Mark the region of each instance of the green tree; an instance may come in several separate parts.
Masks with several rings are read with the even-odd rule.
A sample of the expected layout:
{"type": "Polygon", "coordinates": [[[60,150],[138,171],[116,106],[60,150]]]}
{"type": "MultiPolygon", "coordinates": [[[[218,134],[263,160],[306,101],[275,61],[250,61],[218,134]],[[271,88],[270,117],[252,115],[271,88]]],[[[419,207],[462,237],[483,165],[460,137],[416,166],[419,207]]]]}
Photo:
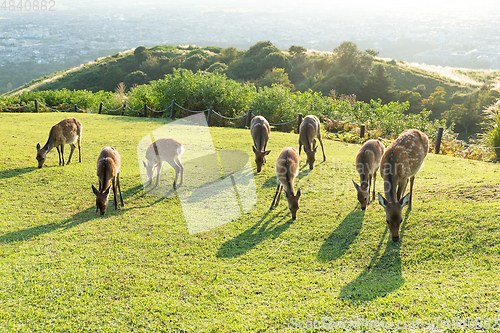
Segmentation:
{"type": "Polygon", "coordinates": [[[134,50],[134,56],[139,64],[140,63],[144,62],[149,56],[149,53],[147,49],[141,45],[134,50]]]}
{"type": "Polygon", "coordinates": [[[145,61],[141,63],[140,67],[139,67],[141,71],[145,72],[151,79],[158,79],[162,78],[163,74],[161,71],[161,67],[159,59],[156,57],[148,57],[145,61]]]}
{"type": "Polygon", "coordinates": [[[219,61],[228,65],[228,66],[231,65],[237,61],[238,61],[242,54],[242,53],[235,48],[233,47],[229,47],[220,51],[219,61]]]}
{"type": "Polygon", "coordinates": [[[366,53],[374,57],[377,57],[379,54],[379,52],[372,49],[368,49],[364,51],[366,52],[364,53],[366,53]]]}
{"type": "Polygon", "coordinates": [[[136,85],[140,85],[148,83],[149,81],[147,74],[141,71],[134,71],[126,76],[123,82],[128,88],[132,87],[136,85]]]}
{"type": "Polygon", "coordinates": [[[113,65],[108,68],[108,69],[103,78],[103,82],[104,90],[109,91],[114,91],[115,88],[118,83],[123,82],[124,78],[125,78],[126,74],[118,65],[113,65]]]}
{"type": "Polygon", "coordinates": [[[225,63],[217,62],[216,62],[212,64],[206,71],[210,73],[221,73],[225,71],[228,67],[225,63]]]}
{"type": "Polygon", "coordinates": [[[289,49],[290,54],[291,54],[294,56],[304,56],[307,51],[307,49],[301,46],[297,46],[291,45],[289,49]]]}
{"type": "Polygon", "coordinates": [[[355,43],[346,41],[339,46],[334,49],[334,54],[335,64],[337,68],[344,72],[348,74],[353,74],[357,75],[361,77],[366,74],[369,70],[371,66],[372,61],[372,57],[360,51],[355,43]]]}
{"type": "Polygon", "coordinates": [[[443,117],[449,121],[454,123],[459,126],[463,127],[467,135],[470,129],[477,125],[480,120],[480,116],[475,106],[471,103],[467,103],[465,104],[453,104],[450,110],[448,110],[443,113],[443,117]]]}
{"type": "Polygon", "coordinates": [[[193,54],[193,55],[189,57],[184,61],[183,62],[182,61],[181,68],[185,68],[191,70],[192,72],[196,72],[200,69],[203,69],[204,64],[206,59],[203,55],[199,54],[193,54]]]}
{"type": "Polygon", "coordinates": [[[422,103],[422,97],[419,92],[413,91],[400,91],[399,94],[399,102],[403,103],[405,102],[409,102],[410,106],[409,107],[409,113],[417,114],[421,112],[423,108],[422,103]]]}
{"type": "Polygon", "coordinates": [[[259,81],[259,86],[266,86],[270,87],[274,84],[280,84],[285,87],[291,90],[295,89],[294,88],[294,86],[290,81],[288,75],[283,68],[274,68],[271,70],[266,72],[263,76],[259,81]]]}
{"type": "Polygon", "coordinates": [[[384,104],[394,100],[395,98],[394,84],[394,80],[389,73],[388,73],[383,65],[380,64],[376,66],[368,76],[365,81],[358,97],[366,102],[373,100],[381,99],[384,104]]]}
{"type": "Polygon", "coordinates": [[[432,94],[427,99],[423,99],[422,102],[423,107],[428,110],[432,110],[435,116],[439,117],[442,113],[443,112],[445,107],[446,107],[446,100],[445,102],[446,90],[442,86],[438,86],[432,94]]]}

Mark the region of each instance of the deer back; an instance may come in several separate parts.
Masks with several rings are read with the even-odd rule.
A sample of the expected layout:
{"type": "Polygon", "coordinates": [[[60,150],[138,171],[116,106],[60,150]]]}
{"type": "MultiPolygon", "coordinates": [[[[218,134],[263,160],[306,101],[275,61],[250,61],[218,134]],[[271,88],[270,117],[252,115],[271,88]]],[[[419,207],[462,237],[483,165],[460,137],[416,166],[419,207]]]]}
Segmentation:
{"type": "Polygon", "coordinates": [[[101,151],[97,161],[97,171],[96,173],[99,180],[100,185],[99,192],[103,192],[105,190],[110,186],[110,181],[120,173],[121,164],[121,160],[120,156],[118,152],[115,148],[111,147],[104,147],[101,151]]]}
{"type": "Polygon", "coordinates": [[[280,153],[276,163],[276,172],[278,183],[282,185],[285,191],[285,195],[287,199],[289,208],[293,219],[295,219],[297,211],[299,207],[299,199],[301,195],[300,188],[295,194],[294,187],[294,179],[298,176],[299,170],[300,158],[296,149],[292,147],[285,147],[280,153]]]}
{"type": "Polygon", "coordinates": [[[39,168],[41,168],[45,162],[47,153],[51,151],[54,147],[66,144],[71,144],[76,142],[81,136],[82,129],[83,127],[80,121],[75,118],[71,117],[72,118],[67,118],[61,121],[52,127],[49,133],[49,136],[47,141],[43,148],[40,147],[40,144],[37,144],[37,155],[36,159],[38,160],[39,168]]]}
{"type": "Polygon", "coordinates": [[[353,181],[354,186],[357,192],[358,200],[360,203],[362,211],[366,208],[370,201],[369,185],[372,178],[379,168],[381,159],[385,149],[385,145],[379,141],[371,139],[364,143],[356,155],[356,169],[360,178],[360,185],[353,181]]]}
{"type": "Polygon", "coordinates": [[[397,185],[404,182],[409,178],[415,175],[420,169],[423,163],[425,157],[428,151],[429,141],[427,137],[423,132],[413,129],[405,131],[393,142],[388,146],[382,157],[380,172],[384,182],[384,191],[389,202],[394,202],[400,200],[395,194],[397,185]]]}
{"type": "Polygon", "coordinates": [[[260,152],[264,151],[268,141],[269,140],[270,128],[268,121],[264,117],[260,116],[255,116],[252,120],[250,128],[252,137],[256,150],[260,152]]]}
{"type": "Polygon", "coordinates": [[[314,148],[315,138],[319,137],[320,129],[320,121],[316,116],[312,115],[307,115],[303,120],[299,128],[299,141],[304,147],[305,153],[312,151],[314,148]]]}
{"type": "Polygon", "coordinates": [[[253,141],[254,142],[253,151],[255,155],[255,160],[257,168],[257,172],[260,172],[263,165],[266,161],[265,156],[269,154],[271,151],[265,151],[269,138],[270,128],[269,124],[265,118],[261,116],[255,116],[252,120],[250,129],[253,141]]]}

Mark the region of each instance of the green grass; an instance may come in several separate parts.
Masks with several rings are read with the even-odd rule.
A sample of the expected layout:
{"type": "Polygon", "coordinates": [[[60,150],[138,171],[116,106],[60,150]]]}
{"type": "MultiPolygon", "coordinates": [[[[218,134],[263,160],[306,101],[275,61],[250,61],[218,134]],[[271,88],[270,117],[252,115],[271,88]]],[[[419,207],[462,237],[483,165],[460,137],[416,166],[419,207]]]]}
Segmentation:
{"type": "MultiPolygon", "coordinates": [[[[142,187],[136,151],[139,140],[164,124],[166,120],[133,118],[91,114],[0,114],[0,130],[3,146],[0,161],[0,331],[122,332],[126,331],[203,332],[234,331],[294,331],[287,326],[321,319],[406,321],[415,320],[432,321],[459,318],[493,318],[499,316],[500,302],[500,244],[499,165],[430,154],[415,181],[413,212],[405,214],[401,241],[395,244],[389,240],[383,209],[373,202],[364,213],[359,209],[351,179],[357,178],[353,162],[359,146],[325,140],[327,162],[317,164],[311,172],[303,162],[297,186],[303,190],[297,220],[292,223],[284,197],[276,210],[268,211],[276,186],[274,162],[283,146],[297,146],[298,135],[272,132],[268,148],[272,150],[261,173],[255,175],[257,205],[238,219],[206,232],[189,234],[178,197],[171,193],[166,199],[146,195],[142,187]],[[36,169],[35,145],[44,144],[51,126],[67,116],[76,116],[83,124],[82,163],[73,162],[65,167],[57,166],[57,151],[49,152],[45,168],[36,169]],[[104,217],[95,213],[95,201],[90,184],[97,184],[96,160],[101,148],[107,145],[116,146],[122,157],[121,181],[125,207],[115,211],[111,205],[104,217]]],[[[241,150],[251,154],[251,139],[248,129],[210,128],[216,149],[241,150]]],[[[171,186],[165,175],[159,186],[171,186]]]]}

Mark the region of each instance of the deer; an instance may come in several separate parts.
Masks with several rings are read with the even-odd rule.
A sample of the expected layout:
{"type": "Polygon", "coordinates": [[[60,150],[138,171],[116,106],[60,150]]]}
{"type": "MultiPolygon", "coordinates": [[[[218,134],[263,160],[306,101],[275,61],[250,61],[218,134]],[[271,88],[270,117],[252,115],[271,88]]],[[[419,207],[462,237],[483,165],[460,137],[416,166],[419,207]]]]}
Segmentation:
{"type": "Polygon", "coordinates": [[[402,209],[408,204],[408,211],[412,211],[412,193],[415,176],[420,169],[427,154],[429,146],[429,141],[427,135],[420,131],[415,129],[410,129],[401,133],[399,137],[387,147],[381,159],[380,173],[384,181],[384,191],[386,199],[378,192],[378,198],[380,205],[384,208],[386,215],[386,221],[392,237],[393,242],[399,241],[399,231],[402,220],[402,209]],[[403,196],[409,179],[410,183],[410,189],[408,194],[403,196]]]}
{"type": "Polygon", "coordinates": [[[178,141],[172,138],[159,138],[148,146],[145,157],[147,161],[143,161],[144,166],[146,169],[149,182],[151,186],[154,175],[155,169],[157,170],[157,175],[155,187],[159,185],[160,174],[163,163],[166,162],[175,169],[175,178],[173,184],[173,188],[175,189],[183,183],[184,168],[181,162],[180,158],[184,151],[183,145],[178,141]],[[181,176],[179,185],[177,183],[179,172],[181,176]]]}
{"type": "Polygon", "coordinates": [[[257,172],[261,172],[262,167],[266,162],[265,156],[266,156],[271,152],[265,150],[269,139],[270,127],[268,122],[263,116],[257,116],[252,119],[250,128],[253,141],[254,142],[253,151],[255,155],[255,160],[257,172]]]}
{"type": "Polygon", "coordinates": [[[356,155],[356,169],[360,178],[360,184],[358,185],[354,180],[352,181],[357,192],[357,197],[362,210],[366,210],[366,209],[370,202],[370,189],[372,185],[372,180],[373,178],[372,200],[375,200],[375,189],[376,175],[379,168],[381,159],[385,149],[385,145],[377,140],[372,139],[365,142],[356,155]]]}
{"type": "Polygon", "coordinates": [[[295,221],[299,207],[299,200],[301,195],[301,191],[299,188],[295,194],[294,187],[294,180],[298,175],[299,171],[300,157],[296,149],[292,147],[285,147],[280,153],[276,163],[275,169],[277,177],[277,186],[273,201],[271,205],[270,210],[278,206],[283,188],[288,202],[288,206],[292,216],[295,221]]]}
{"type": "Polygon", "coordinates": [[[59,156],[59,165],[65,166],[64,157],[64,148],[65,144],[70,144],[71,150],[68,160],[66,164],[69,164],[74,151],[76,147],[74,143],[78,143],[79,157],[79,161],[81,164],[81,143],[82,129],[83,127],[80,121],[71,117],[63,120],[52,127],[49,134],[49,137],[45,145],[41,148],[39,142],[36,147],[37,151],[36,159],[38,160],[38,168],[42,168],[46,160],[47,155],[55,146],[59,156]]]}
{"type": "Polygon", "coordinates": [[[120,155],[116,149],[112,147],[103,147],[99,155],[97,161],[97,175],[99,182],[99,190],[96,189],[94,185],[92,185],[92,190],[96,197],[96,213],[99,211],[101,215],[105,214],[107,208],[109,193],[110,195],[111,182],[113,187],[115,211],[118,209],[117,194],[117,187],[120,195],[121,208],[124,204],[121,191],[119,178],[121,165],[120,155]]]}
{"type": "Polygon", "coordinates": [[[299,155],[300,155],[302,146],[303,144],[307,157],[306,163],[309,164],[310,170],[312,170],[314,166],[315,159],[315,155],[317,151],[316,142],[316,138],[318,139],[321,145],[322,150],[323,154],[323,161],[326,161],[320,128],[320,121],[316,116],[312,115],[307,115],[303,120],[299,128],[299,155]]]}

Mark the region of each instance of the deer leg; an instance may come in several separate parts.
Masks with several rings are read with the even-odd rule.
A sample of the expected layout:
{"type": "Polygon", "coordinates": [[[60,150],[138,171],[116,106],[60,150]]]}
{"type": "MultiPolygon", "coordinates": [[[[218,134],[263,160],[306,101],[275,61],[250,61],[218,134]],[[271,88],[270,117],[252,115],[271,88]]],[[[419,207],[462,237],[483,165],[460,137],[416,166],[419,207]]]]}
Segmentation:
{"type": "Polygon", "coordinates": [[[63,166],[65,165],[64,158],[64,146],[65,145],[61,144],[61,149],[60,147],[61,154],[60,159],[61,157],[62,165],[63,166]]]}
{"type": "Polygon", "coordinates": [[[326,157],[324,152],[324,148],[321,136],[318,137],[322,150],[323,156],[323,161],[326,161],[326,157]]]}
{"type": "Polygon", "coordinates": [[[159,161],[157,168],[157,178],[156,182],[155,187],[157,187],[159,183],[161,170],[163,165],[163,162],[161,161],[159,161]]]}
{"type": "Polygon", "coordinates": [[[124,207],[124,204],[122,196],[120,183],[119,178],[119,174],[118,172],[116,177],[117,181],[117,185],[120,197],[121,207],[124,207]]]}
{"type": "Polygon", "coordinates": [[[375,200],[375,189],[376,177],[377,171],[375,171],[373,175],[373,187],[372,191],[373,193],[372,197],[372,200],[375,200]]]}
{"type": "Polygon", "coordinates": [[[61,153],[59,147],[60,146],[56,146],[56,147],[58,154],[59,161],[59,165],[61,165],[61,153]]]}
{"type": "Polygon", "coordinates": [[[369,174],[368,177],[368,201],[367,205],[369,205],[371,200],[370,199],[370,191],[372,183],[372,175],[369,174]]]}
{"type": "Polygon", "coordinates": [[[68,160],[66,164],[69,164],[74,151],[76,147],[74,144],[70,144],[71,150],[68,160]]]}
{"type": "Polygon", "coordinates": [[[277,199],[276,206],[278,206],[281,196],[282,192],[284,186],[282,185],[281,184],[280,189],[277,199]]]}
{"type": "Polygon", "coordinates": [[[114,197],[114,202],[115,210],[119,209],[118,208],[117,199],[116,182],[115,178],[117,177],[113,177],[112,180],[113,191],[114,197]]]}
{"type": "Polygon", "coordinates": [[[270,210],[273,209],[274,205],[275,207],[275,202],[281,185],[279,182],[276,189],[275,195],[272,202],[270,209],[270,210]]]}
{"type": "Polygon", "coordinates": [[[81,155],[81,137],[79,136],[77,143],[78,143],[79,156],[79,160],[80,164],[82,162],[81,155]]]}
{"type": "Polygon", "coordinates": [[[180,181],[179,186],[181,186],[183,182],[184,168],[179,157],[177,159],[177,165],[179,166],[180,170],[181,177],[180,181]]]}
{"type": "Polygon", "coordinates": [[[410,177],[410,197],[408,205],[408,208],[407,208],[410,212],[412,209],[412,192],[414,181],[415,176],[411,176],[413,177],[410,177]]]}

